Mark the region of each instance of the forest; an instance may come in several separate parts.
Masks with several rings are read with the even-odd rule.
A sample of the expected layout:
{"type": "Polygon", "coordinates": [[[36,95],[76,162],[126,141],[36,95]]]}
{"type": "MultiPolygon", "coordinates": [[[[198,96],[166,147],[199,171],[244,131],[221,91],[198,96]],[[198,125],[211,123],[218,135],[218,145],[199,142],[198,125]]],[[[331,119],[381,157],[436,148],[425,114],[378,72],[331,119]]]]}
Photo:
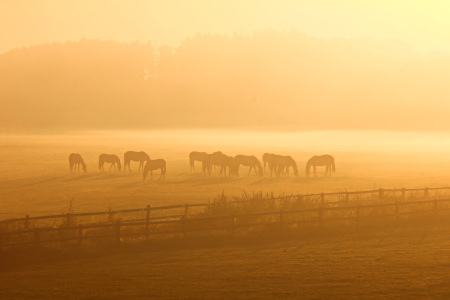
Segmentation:
{"type": "Polygon", "coordinates": [[[415,55],[407,44],[395,40],[375,41],[368,38],[348,39],[341,38],[325,39],[311,37],[297,31],[281,31],[268,29],[250,34],[235,34],[230,36],[215,34],[200,34],[184,39],[177,48],[161,45],[83,39],[77,42],[51,43],[11,50],[0,55],[0,89],[2,93],[0,116],[0,128],[8,130],[37,129],[150,129],[171,128],[175,129],[216,128],[270,130],[370,129],[375,130],[449,130],[450,125],[446,120],[446,112],[450,107],[450,101],[442,107],[443,100],[450,98],[450,91],[445,88],[450,78],[450,57],[424,59],[415,55]],[[429,121],[421,122],[425,115],[429,121]]]}

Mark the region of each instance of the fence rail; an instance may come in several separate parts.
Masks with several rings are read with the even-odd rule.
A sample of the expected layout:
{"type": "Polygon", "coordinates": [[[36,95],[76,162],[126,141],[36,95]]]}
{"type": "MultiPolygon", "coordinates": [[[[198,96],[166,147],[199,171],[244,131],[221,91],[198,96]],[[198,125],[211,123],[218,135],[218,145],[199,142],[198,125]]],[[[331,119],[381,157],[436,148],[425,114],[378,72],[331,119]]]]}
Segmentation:
{"type": "MultiPolygon", "coordinates": [[[[397,221],[402,216],[418,213],[439,212],[450,210],[450,198],[443,199],[436,197],[430,200],[429,191],[450,190],[449,186],[442,188],[406,189],[380,189],[376,190],[302,195],[294,195],[269,198],[274,201],[288,198],[303,197],[320,197],[320,201],[316,208],[279,210],[208,216],[200,214],[189,216],[189,208],[202,207],[207,207],[214,204],[209,203],[176,205],[152,207],[148,204],[146,208],[120,210],[101,212],[75,213],[32,217],[19,218],[0,221],[0,225],[15,222],[24,222],[24,229],[14,230],[0,230],[0,247],[7,247],[47,243],[76,241],[80,246],[84,240],[92,240],[106,238],[113,238],[119,243],[124,237],[144,237],[147,241],[151,235],[172,234],[181,234],[185,235],[190,232],[214,230],[229,230],[233,233],[238,228],[278,224],[282,226],[294,224],[298,225],[311,223],[323,228],[325,223],[340,221],[352,221],[356,226],[366,219],[395,217],[397,221]],[[340,202],[341,206],[330,206],[333,202],[326,202],[324,197],[335,195],[346,197],[342,199],[348,200],[348,195],[356,195],[372,193],[382,200],[386,192],[401,193],[402,202],[397,200],[387,203],[349,205],[345,202],[340,202]],[[32,221],[52,218],[64,218],[69,221],[63,226],[29,228],[32,221]],[[71,225],[70,218],[100,215],[109,215],[109,221],[71,225]],[[122,219],[113,220],[113,214],[144,213],[146,218],[122,219]],[[405,201],[405,192],[423,192],[424,200],[405,201]],[[152,216],[152,212],[169,210],[174,209],[184,209],[183,213],[160,216],[152,216]],[[371,209],[389,209],[381,213],[364,215],[360,212],[371,209]],[[419,210],[404,211],[404,206],[422,206],[419,210]],[[57,235],[47,238],[41,238],[46,233],[57,235]],[[93,235],[91,230],[104,230],[93,235]],[[139,227],[140,229],[135,228],[130,232],[125,231],[131,227],[139,227]],[[292,219],[293,214],[298,217],[292,219]]],[[[229,201],[228,204],[237,204],[255,201],[256,200],[242,200],[238,201],[229,201]]]]}

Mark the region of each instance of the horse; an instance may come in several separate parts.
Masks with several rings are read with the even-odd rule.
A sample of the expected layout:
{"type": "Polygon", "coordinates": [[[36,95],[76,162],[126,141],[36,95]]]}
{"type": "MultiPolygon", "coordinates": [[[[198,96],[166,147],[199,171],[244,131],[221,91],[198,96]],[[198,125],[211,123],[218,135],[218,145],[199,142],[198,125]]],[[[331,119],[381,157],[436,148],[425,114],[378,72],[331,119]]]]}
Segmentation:
{"type": "Polygon", "coordinates": [[[139,170],[143,169],[143,165],[145,161],[146,162],[150,161],[150,157],[146,153],[142,151],[138,152],[134,151],[126,151],[124,155],[124,171],[126,171],[127,165],[130,172],[131,172],[130,166],[130,162],[132,161],[136,161],[140,162],[139,166],[139,170]]]}
{"type": "Polygon", "coordinates": [[[150,171],[151,175],[151,179],[153,179],[153,173],[152,175],[153,170],[155,170],[160,169],[161,171],[159,179],[163,178],[164,179],[165,179],[166,169],[166,161],[163,159],[157,159],[153,160],[148,160],[144,168],[143,173],[143,180],[145,180],[149,171],[150,171]]]}
{"type": "Polygon", "coordinates": [[[194,165],[195,161],[199,161],[202,162],[207,153],[205,152],[200,152],[194,151],[189,154],[190,168],[191,173],[193,170],[195,173],[195,167],[194,165]]]}
{"type": "MultiPolygon", "coordinates": [[[[289,168],[292,167],[294,172],[294,176],[298,177],[298,169],[296,163],[292,157],[290,156],[283,156],[277,155],[277,157],[275,161],[275,166],[277,177],[279,177],[281,173],[282,174],[289,174],[289,168]]],[[[272,174],[272,169],[271,172],[272,174]]]]}
{"type": "Polygon", "coordinates": [[[274,172],[276,173],[277,171],[276,172],[277,167],[276,162],[281,156],[276,154],[270,153],[266,153],[263,155],[264,169],[265,171],[266,164],[267,164],[270,171],[270,174],[271,178],[274,172]]]}
{"type": "Polygon", "coordinates": [[[263,172],[261,164],[258,159],[254,156],[241,155],[237,155],[234,157],[235,165],[235,175],[239,177],[239,169],[240,165],[247,166],[251,167],[249,169],[248,176],[250,176],[251,170],[254,169],[256,174],[257,174],[262,177],[263,173],[263,172]]]}
{"type": "Polygon", "coordinates": [[[306,165],[306,176],[309,177],[310,175],[310,167],[313,166],[314,170],[314,176],[316,176],[316,166],[325,166],[326,168],[325,177],[328,173],[330,177],[331,175],[331,169],[334,173],[335,171],[335,161],[333,156],[329,155],[323,155],[319,156],[314,156],[309,159],[306,165]]]}
{"type": "Polygon", "coordinates": [[[277,155],[272,153],[264,153],[262,157],[263,162],[264,166],[264,171],[267,163],[269,166],[269,170],[270,168],[270,167],[277,155]]]}
{"type": "Polygon", "coordinates": [[[77,166],[78,166],[78,173],[80,170],[80,165],[82,166],[83,170],[85,173],[87,172],[86,165],[83,159],[80,154],[76,153],[72,153],[69,155],[69,159],[70,173],[73,174],[74,174],[77,166]]]}
{"type": "Polygon", "coordinates": [[[116,171],[116,165],[117,163],[118,170],[121,171],[121,164],[120,160],[118,156],[113,154],[102,154],[100,155],[99,156],[99,169],[103,172],[105,172],[104,167],[104,163],[111,163],[111,165],[109,170],[110,172],[113,165],[116,171]]]}
{"type": "Polygon", "coordinates": [[[206,154],[203,159],[202,162],[202,170],[205,177],[207,172],[209,176],[211,176],[211,172],[213,164],[213,154],[206,154]]]}
{"type": "Polygon", "coordinates": [[[228,169],[229,178],[230,177],[238,177],[238,175],[236,172],[236,163],[234,157],[230,156],[224,155],[222,168],[220,172],[221,174],[223,171],[224,176],[227,177],[226,172],[227,167],[228,169]]]}

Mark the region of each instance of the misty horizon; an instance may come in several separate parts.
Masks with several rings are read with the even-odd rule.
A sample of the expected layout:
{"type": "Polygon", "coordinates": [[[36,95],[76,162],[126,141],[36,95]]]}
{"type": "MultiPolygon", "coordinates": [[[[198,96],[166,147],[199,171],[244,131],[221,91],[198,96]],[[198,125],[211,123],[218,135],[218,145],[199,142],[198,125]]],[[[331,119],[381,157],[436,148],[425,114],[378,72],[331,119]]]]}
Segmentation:
{"type": "Polygon", "coordinates": [[[93,129],[195,129],[207,127],[214,128],[244,128],[252,130],[352,130],[449,131],[450,127],[445,120],[446,98],[448,93],[440,89],[448,75],[450,57],[437,59],[426,62],[415,57],[406,44],[375,43],[365,40],[319,39],[294,31],[265,30],[251,35],[236,35],[229,37],[222,35],[207,34],[185,39],[176,49],[166,46],[156,48],[149,44],[132,43],[128,44],[110,41],[84,40],[77,42],[55,43],[18,49],[0,55],[0,86],[3,91],[3,107],[0,124],[1,130],[17,130],[30,128],[93,129]],[[381,120],[377,117],[381,114],[386,116],[381,120]],[[436,111],[434,103],[442,109],[436,111]]]}

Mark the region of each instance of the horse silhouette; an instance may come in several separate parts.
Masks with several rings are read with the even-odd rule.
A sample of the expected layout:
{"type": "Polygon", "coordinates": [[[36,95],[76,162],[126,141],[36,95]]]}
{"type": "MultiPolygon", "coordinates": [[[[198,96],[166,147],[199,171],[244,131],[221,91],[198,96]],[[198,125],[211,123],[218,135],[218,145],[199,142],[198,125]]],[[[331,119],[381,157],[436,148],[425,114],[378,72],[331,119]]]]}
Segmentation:
{"type": "Polygon", "coordinates": [[[311,166],[313,166],[314,172],[314,176],[316,176],[316,167],[319,166],[324,166],[326,167],[326,171],[324,175],[325,177],[328,173],[330,177],[331,175],[331,169],[334,173],[335,171],[335,161],[333,156],[326,154],[328,155],[315,156],[311,157],[308,161],[306,165],[306,176],[309,177],[310,175],[310,170],[311,166]]]}
{"type": "Polygon", "coordinates": [[[228,177],[235,176],[235,165],[234,158],[226,155],[219,151],[210,154],[206,154],[202,162],[202,170],[205,176],[207,175],[211,176],[212,169],[217,167],[219,171],[219,176],[227,177],[227,168],[228,170],[228,177]]]}
{"type": "Polygon", "coordinates": [[[82,166],[83,170],[85,173],[87,172],[86,165],[83,159],[80,154],[76,153],[72,153],[69,155],[69,159],[70,173],[73,174],[74,174],[78,166],[78,172],[80,172],[80,165],[82,166]]]}
{"type": "Polygon", "coordinates": [[[195,173],[195,167],[194,165],[195,161],[203,162],[203,160],[207,153],[205,152],[200,152],[194,151],[189,154],[190,165],[190,169],[191,173],[193,170],[195,173]]]}
{"type": "MultiPolygon", "coordinates": [[[[277,176],[278,178],[281,174],[286,175],[290,174],[289,173],[289,168],[292,166],[295,177],[298,177],[298,170],[297,165],[293,158],[290,156],[285,156],[277,155],[276,159],[274,163],[277,176]]],[[[271,173],[272,175],[272,171],[271,169],[271,173]]]]}
{"type": "Polygon", "coordinates": [[[263,155],[264,171],[267,165],[269,169],[270,173],[271,178],[274,172],[276,173],[276,160],[281,156],[276,154],[270,153],[266,153],[263,155]]]}
{"type": "Polygon", "coordinates": [[[250,167],[249,168],[248,176],[250,176],[251,170],[254,169],[256,175],[262,176],[263,174],[261,163],[259,161],[255,156],[240,155],[236,155],[234,158],[235,164],[235,172],[236,176],[239,176],[239,169],[240,165],[246,166],[250,167]]]}
{"type": "Polygon", "coordinates": [[[264,153],[262,157],[264,166],[264,171],[266,167],[267,164],[269,166],[269,170],[272,163],[273,163],[277,155],[272,153],[264,153]]]}
{"type": "Polygon", "coordinates": [[[140,162],[139,166],[139,170],[143,169],[144,162],[146,162],[150,161],[150,157],[146,153],[142,151],[138,152],[134,151],[126,151],[124,155],[124,171],[126,171],[127,165],[129,170],[131,173],[130,163],[131,161],[135,161],[140,162]]]}
{"type": "Polygon", "coordinates": [[[114,154],[103,154],[99,155],[99,169],[103,172],[105,172],[104,167],[104,163],[111,163],[111,165],[109,171],[111,171],[111,167],[112,169],[113,165],[116,171],[116,164],[119,171],[121,171],[121,164],[120,160],[118,156],[114,154]]]}
{"type": "Polygon", "coordinates": [[[163,159],[156,159],[154,160],[148,160],[144,168],[143,173],[143,180],[145,180],[147,176],[149,171],[150,171],[151,177],[152,180],[153,178],[153,171],[158,169],[162,170],[161,171],[159,179],[163,178],[164,179],[165,178],[166,170],[166,161],[163,159]]]}
{"type": "Polygon", "coordinates": [[[226,172],[227,168],[228,170],[228,177],[238,177],[238,175],[236,171],[236,163],[234,157],[230,156],[224,155],[223,159],[223,163],[221,171],[221,174],[223,171],[224,176],[227,177],[226,172]]]}

